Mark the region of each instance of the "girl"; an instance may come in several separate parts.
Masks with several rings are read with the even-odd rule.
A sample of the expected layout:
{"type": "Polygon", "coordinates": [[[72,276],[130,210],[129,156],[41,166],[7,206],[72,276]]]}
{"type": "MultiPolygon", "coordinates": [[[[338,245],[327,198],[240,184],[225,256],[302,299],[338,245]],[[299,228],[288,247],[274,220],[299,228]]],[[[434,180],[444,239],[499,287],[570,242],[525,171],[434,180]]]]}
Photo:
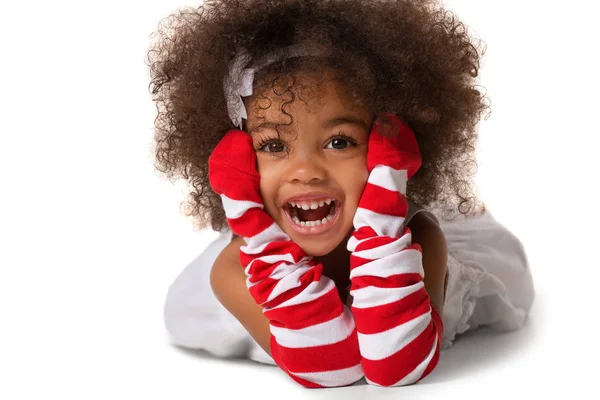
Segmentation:
{"type": "Polygon", "coordinates": [[[478,74],[480,53],[462,24],[432,1],[336,1],[292,0],[276,2],[220,0],[172,16],[149,55],[153,92],[157,106],[157,168],[173,177],[181,174],[193,184],[190,215],[197,217],[199,227],[209,226],[222,234],[182,272],[169,289],[165,306],[165,324],[177,345],[202,349],[220,356],[241,356],[277,365],[295,381],[307,387],[347,386],[363,378],[369,383],[384,386],[408,385],[424,378],[436,367],[441,349],[449,347],[457,335],[480,326],[509,331],[523,326],[533,300],[533,285],[524,250],[519,240],[496,221],[474,196],[468,167],[474,160],[476,126],[486,106],[473,81],[478,74]]]}

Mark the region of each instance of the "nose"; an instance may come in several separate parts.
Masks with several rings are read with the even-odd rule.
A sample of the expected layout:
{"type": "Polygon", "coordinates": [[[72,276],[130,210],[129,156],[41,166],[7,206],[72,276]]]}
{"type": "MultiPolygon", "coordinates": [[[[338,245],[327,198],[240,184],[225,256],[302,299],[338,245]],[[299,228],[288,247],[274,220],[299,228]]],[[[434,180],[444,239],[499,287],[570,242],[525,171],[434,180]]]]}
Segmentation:
{"type": "Polygon", "coordinates": [[[295,149],[290,155],[283,172],[284,179],[289,182],[314,183],[325,180],[327,176],[327,171],[323,157],[317,152],[304,149],[295,149]]]}

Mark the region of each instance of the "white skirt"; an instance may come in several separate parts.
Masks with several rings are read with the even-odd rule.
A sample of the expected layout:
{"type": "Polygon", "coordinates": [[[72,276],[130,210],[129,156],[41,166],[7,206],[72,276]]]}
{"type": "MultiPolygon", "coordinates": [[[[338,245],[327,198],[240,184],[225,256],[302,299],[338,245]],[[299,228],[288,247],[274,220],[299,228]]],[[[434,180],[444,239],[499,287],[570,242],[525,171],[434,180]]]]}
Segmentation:
{"type": "MultiPolygon", "coordinates": [[[[487,209],[483,215],[469,218],[458,217],[453,221],[446,221],[435,217],[436,211],[431,211],[445,235],[448,246],[448,278],[443,316],[444,329],[442,349],[450,347],[457,336],[469,330],[485,326],[500,332],[520,329],[525,323],[534,298],[534,286],[526,255],[522,243],[502,225],[496,221],[487,209]]],[[[223,233],[186,267],[169,287],[164,308],[164,322],[174,344],[189,348],[202,349],[218,357],[248,358],[258,362],[275,365],[274,361],[254,340],[236,318],[227,311],[214,296],[209,283],[210,270],[215,260],[225,246],[231,242],[232,232],[223,233]]]]}

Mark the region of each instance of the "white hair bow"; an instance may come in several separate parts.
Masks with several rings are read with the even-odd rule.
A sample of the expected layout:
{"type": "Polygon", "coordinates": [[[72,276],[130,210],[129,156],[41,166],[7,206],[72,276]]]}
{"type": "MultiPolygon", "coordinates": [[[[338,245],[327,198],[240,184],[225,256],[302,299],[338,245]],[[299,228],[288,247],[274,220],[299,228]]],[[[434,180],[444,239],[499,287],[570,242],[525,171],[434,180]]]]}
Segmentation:
{"type": "Polygon", "coordinates": [[[236,57],[229,63],[229,72],[224,79],[224,88],[229,116],[236,127],[242,128],[242,118],[247,119],[247,113],[242,98],[252,94],[253,86],[253,81],[255,69],[251,68],[245,68],[251,60],[251,57],[245,48],[241,48],[236,53],[236,57]]]}
{"type": "Polygon", "coordinates": [[[234,125],[242,131],[242,119],[247,119],[247,112],[244,105],[242,97],[252,96],[253,90],[254,73],[268,65],[284,58],[307,56],[325,56],[329,54],[329,50],[323,47],[316,46],[307,48],[300,45],[292,45],[267,55],[255,63],[252,67],[246,68],[251,61],[251,57],[246,48],[239,47],[234,58],[229,64],[229,72],[224,78],[223,84],[227,105],[229,115],[234,125]]]}

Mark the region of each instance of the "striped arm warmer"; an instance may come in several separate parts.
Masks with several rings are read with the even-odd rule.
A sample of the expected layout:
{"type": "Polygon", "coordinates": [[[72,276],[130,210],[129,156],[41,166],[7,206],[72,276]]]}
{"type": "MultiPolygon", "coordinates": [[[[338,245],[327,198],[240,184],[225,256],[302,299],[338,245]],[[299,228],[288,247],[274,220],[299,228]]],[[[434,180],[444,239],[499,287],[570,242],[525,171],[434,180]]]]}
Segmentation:
{"type": "Polygon", "coordinates": [[[351,294],[353,298],[352,310],[356,324],[364,374],[368,383],[383,386],[400,386],[415,383],[429,374],[438,363],[443,330],[443,325],[439,313],[432,307],[424,286],[421,248],[417,243],[411,243],[411,231],[403,225],[408,209],[408,202],[405,196],[407,179],[420,167],[420,157],[416,140],[411,130],[396,117],[390,117],[399,127],[400,135],[394,138],[381,136],[377,130],[372,131],[369,144],[368,162],[370,174],[354,219],[355,231],[348,243],[348,248],[351,252],[351,294]]]}
{"type": "Polygon", "coordinates": [[[360,380],[363,376],[356,327],[350,310],[342,304],[333,281],[322,274],[323,266],[306,255],[303,250],[288,237],[264,210],[259,194],[259,177],[256,168],[256,158],[250,136],[242,131],[233,130],[227,133],[209,158],[209,175],[212,188],[221,196],[227,219],[232,231],[244,238],[246,245],[240,248],[240,259],[246,273],[248,290],[256,302],[263,307],[264,315],[269,319],[271,336],[270,346],[272,357],[279,367],[298,383],[310,388],[345,386],[360,380]]]}

